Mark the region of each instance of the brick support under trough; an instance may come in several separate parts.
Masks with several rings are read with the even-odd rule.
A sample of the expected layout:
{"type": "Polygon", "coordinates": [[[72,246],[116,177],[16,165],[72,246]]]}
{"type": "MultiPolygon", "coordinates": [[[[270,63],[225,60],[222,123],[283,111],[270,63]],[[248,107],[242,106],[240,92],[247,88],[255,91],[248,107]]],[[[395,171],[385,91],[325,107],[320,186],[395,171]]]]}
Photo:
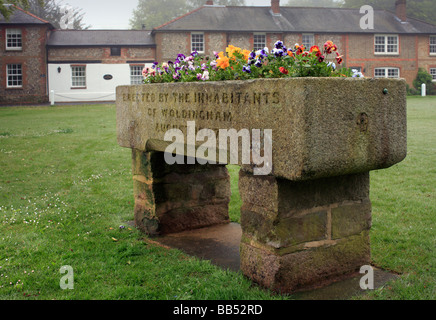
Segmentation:
{"type": "Polygon", "coordinates": [[[255,176],[241,170],[239,184],[240,192],[243,203],[241,211],[242,239],[240,251],[241,257],[241,269],[246,276],[266,287],[279,292],[293,292],[300,289],[321,286],[331,281],[357,272],[361,266],[370,264],[369,230],[371,226],[371,204],[369,198],[369,173],[358,174],[307,181],[295,182],[270,176],[255,176]]]}
{"type": "Polygon", "coordinates": [[[165,161],[163,152],[143,152],[132,148],[133,175],[135,204],[135,225],[140,229],[148,234],[161,234],[174,233],[229,222],[228,206],[230,199],[230,179],[227,169],[224,165],[214,165],[186,164],[168,165],[165,161]]]}

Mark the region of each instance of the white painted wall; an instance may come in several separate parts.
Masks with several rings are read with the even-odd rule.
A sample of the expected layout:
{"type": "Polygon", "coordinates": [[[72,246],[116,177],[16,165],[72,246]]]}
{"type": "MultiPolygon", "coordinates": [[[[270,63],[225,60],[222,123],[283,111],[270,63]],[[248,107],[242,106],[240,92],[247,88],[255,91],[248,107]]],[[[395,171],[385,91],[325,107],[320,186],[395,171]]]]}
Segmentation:
{"type": "MultiPolygon", "coordinates": [[[[72,73],[70,64],[54,63],[48,64],[49,84],[49,94],[53,89],[54,93],[55,102],[73,102],[112,101],[116,101],[116,87],[120,85],[130,85],[130,64],[86,64],[86,89],[72,89],[72,73]],[[108,73],[114,77],[110,80],[106,80],[102,77],[108,73]],[[61,72],[57,72],[60,66],[61,72]]],[[[151,64],[144,64],[147,66],[151,66],[151,64]]]]}

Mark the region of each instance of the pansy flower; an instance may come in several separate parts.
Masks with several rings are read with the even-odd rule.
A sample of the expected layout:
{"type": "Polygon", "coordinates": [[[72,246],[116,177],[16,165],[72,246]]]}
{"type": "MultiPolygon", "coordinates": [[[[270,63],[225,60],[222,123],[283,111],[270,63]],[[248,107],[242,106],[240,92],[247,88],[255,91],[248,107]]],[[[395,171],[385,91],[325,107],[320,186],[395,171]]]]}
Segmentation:
{"type": "Polygon", "coordinates": [[[326,65],[332,67],[334,71],[336,68],[336,67],[335,63],[331,62],[330,62],[326,65]]]}
{"type": "Polygon", "coordinates": [[[247,66],[243,66],[243,72],[250,73],[251,73],[251,68],[248,64],[247,66]]]}
{"type": "Polygon", "coordinates": [[[255,66],[259,68],[262,67],[263,64],[262,61],[263,60],[257,59],[254,64],[255,66]]]}
{"type": "Polygon", "coordinates": [[[299,45],[297,44],[295,45],[296,49],[296,55],[301,55],[305,50],[306,49],[304,45],[299,45]]]}
{"type": "Polygon", "coordinates": [[[351,70],[353,73],[352,77],[354,78],[358,77],[361,78],[359,77],[364,77],[363,73],[358,71],[357,69],[353,69],[351,70]]]}
{"type": "Polygon", "coordinates": [[[205,70],[201,78],[202,81],[206,81],[209,80],[209,71],[206,70],[206,72],[205,70]]]}
{"type": "Polygon", "coordinates": [[[217,66],[218,67],[222,69],[225,69],[230,66],[229,59],[228,57],[224,56],[223,52],[220,52],[219,54],[219,58],[216,60],[217,66]]]}
{"type": "Polygon", "coordinates": [[[343,62],[343,55],[339,55],[339,54],[340,53],[336,52],[337,57],[336,58],[337,63],[340,64],[343,62]]]}
{"type": "Polygon", "coordinates": [[[330,40],[328,41],[324,44],[324,51],[329,54],[330,54],[334,51],[337,51],[338,47],[337,49],[337,46],[330,40]]]}
{"type": "Polygon", "coordinates": [[[283,49],[284,45],[284,44],[283,42],[279,40],[280,41],[277,41],[274,45],[276,49],[283,49]]]}
{"type": "Polygon", "coordinates": [[[279,70],[281,73],[287,75],[289,72],[286,68],[282,67],[280,67],[279,70]]]}

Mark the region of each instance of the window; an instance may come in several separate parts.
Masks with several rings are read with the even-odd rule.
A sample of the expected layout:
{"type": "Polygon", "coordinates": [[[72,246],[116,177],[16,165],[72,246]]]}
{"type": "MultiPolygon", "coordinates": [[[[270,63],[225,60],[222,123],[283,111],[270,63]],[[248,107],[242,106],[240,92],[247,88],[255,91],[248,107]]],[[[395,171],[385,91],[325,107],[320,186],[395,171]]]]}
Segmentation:
{"type": "Polygon", "coordinates": [[[192,33],[191,36],[191,48],[192,52],[196,51],[199,53],[204,53],[204,34],[202,33],[192,33]]]}
{"type": "Polygon", "coordinates": [[[314,46],[315,45],[314,36],[313,34],[303,34],[302,37],[302,43],[308,51],[312,46],[314,46]]]}
{"type": "Polygon", "coordinates": [[[399,78],[400,74],[399,73],[399,68],[375,68],[375,71],[374,76],[377,78],[399,78]]]}
{"type": "Polygon", "coordinates": [[[436,68],[430,68],[429,72],[432,77],[434,82],[436,82],[436,68]]]}
{"type": "Polygon", "coordinates": [[[253,37],[253,49],[256,51],[264,49],[266,46],[266,35],[264,34],[254,34],[253,37]]]}
{"type": "Polygon", "coordinates": [[[22,50],[22,34],[21,29],[6,29],[6,50],[22,50]]]}
{"type": "Polygon", "coordinates": [[[432,55],[436,55],[436,36],[430,36],[430,54],[432,55]]]}
{"type": "Polygon", "coordinates": [[[121,48],[119,47],[111,47],[110,50],[111,51],[110,55],[113,56],[121,56],[121,48]]]}
{"type": "Polygon", "coordinates": [[[23,82],[22,64],[8,64],[7,67],[7,88],[22,88],[23,82]]]}
{"type": "Polygon", "coordinates": [[[145,66],[139,65],[131,65],[130,68],[130,83],[133,85],[138,84],[142,84],[143,82],[143,78],[142,71],[144,67],[145,66]]]}
{"type": "Polygon", "coordinates": [[[72,74],[72,87],[75,88],[82,88],[86,87],[86,66],[71,66],[72,74]]]}
{"type": "Polygon", "coordinates": [[[397,54],[399,53],[398,48],[399,40],[398,35],[376,35],[375,38],[375,54],[397,54]]]}

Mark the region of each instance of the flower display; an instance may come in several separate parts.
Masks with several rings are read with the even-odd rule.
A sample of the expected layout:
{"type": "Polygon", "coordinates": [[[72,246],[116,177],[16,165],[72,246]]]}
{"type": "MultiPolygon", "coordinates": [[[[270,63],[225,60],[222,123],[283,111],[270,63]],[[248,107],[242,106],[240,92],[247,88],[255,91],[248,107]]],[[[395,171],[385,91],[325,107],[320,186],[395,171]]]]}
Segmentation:
{"type": "Polygon", "coordinates": [[[170,61],[159,64],[155,62],[150,68],[143,68],[144,83],[181,82],[206,81],[241,80],[263,78],[308,77],[363,77],[363,73],[345,68],[338,68],[343,62],[343,57],[338,51],[338,47],[331,41],[327,41],[321,48],[316,45],[307,50],[304,45],[295,44],[291,47],[287,47],[284,42],[279,40],[270,51],[266,46],[263,50],[251,51],[230,45],[224,51],[214,52],[213,58],[202,56],[196,51],[187,56],[183,54],[178,54],[174,62],[170,61]],[[328,57],[335,52],[336,57],[328,57]]]}

